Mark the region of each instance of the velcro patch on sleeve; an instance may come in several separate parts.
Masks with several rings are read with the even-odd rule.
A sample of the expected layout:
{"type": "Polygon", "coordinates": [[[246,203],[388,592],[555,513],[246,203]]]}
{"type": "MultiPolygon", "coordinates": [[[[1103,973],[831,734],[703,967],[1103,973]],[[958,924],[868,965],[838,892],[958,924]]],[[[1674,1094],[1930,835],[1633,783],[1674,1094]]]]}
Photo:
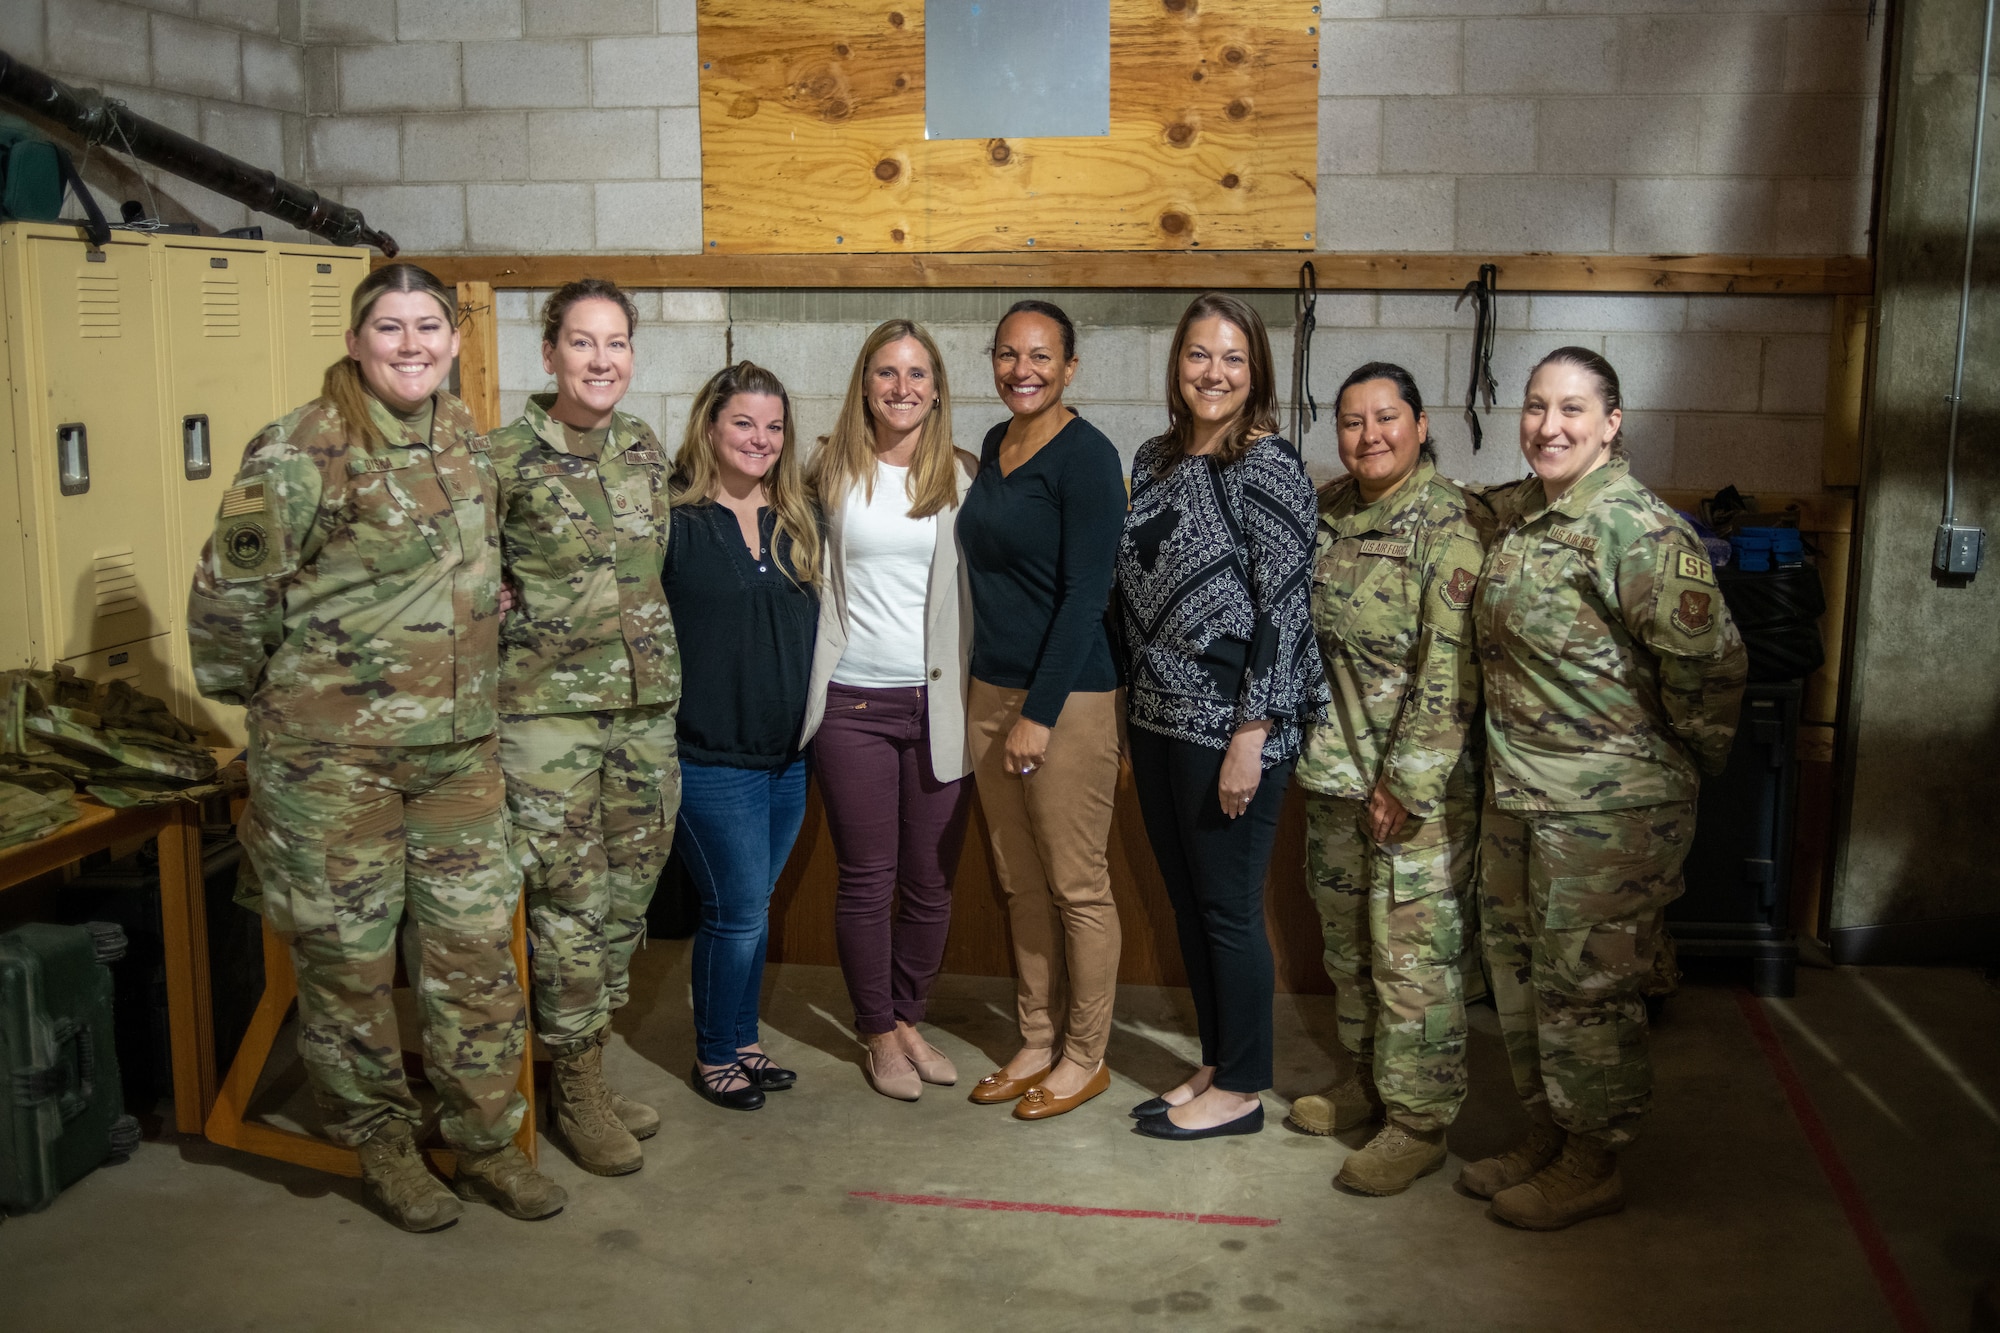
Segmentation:
{"type": "Polygon", "coordinates": [[[1713,594],[1695,589],[1682,589],[1670,614],[1673,625],[1691,638],[1705,635],[1713,627],[1713,594]]]}
{"type": "Polygon", "coordinates": [[[1548,534],[1551,539],[1586,553],[1595,553],[1599,546],[1599,538],[1577,529],[1562,527],[1552,527],[1548,534]]]}
{"type": "Polygon", "coordinates": [[[283,554],[282,538],[263,512],[222,519],[216,536],[215,548],[222,575],[227,581],[238,581],[266,577],[281,569],[283,554]]]}
{"type": "Polygon", "coordinates": [[[1476,571],[1461,567],[1454,567],[1449,577],[1442,586],[1439,595],[1446,605],[1456,610],[1464,610],[1470,607],[1478,579],[1476,571]]]}
{"type": "Polygon", "coordinates": [[[219,517],[224,520],[247,514],[262,514],[266,508],[267,485],[262,481],[252,481],[233,487],[224,494],[219,517]]]}
{"type": "Polygon", "coordinates": [[[1360,550],[1363,555],[1405,559],[1409,556],[1413,548],[1413,543],[1408,540],[1372,539],[1361,543],[1360,550]]]}
{"type": "Polygon", "coordinates": [[[1675,573],[1682,579],[1714,586],[1715,580],[1711,563],[1689,551],[1679,551],[1676,556],[1675,573]]]}

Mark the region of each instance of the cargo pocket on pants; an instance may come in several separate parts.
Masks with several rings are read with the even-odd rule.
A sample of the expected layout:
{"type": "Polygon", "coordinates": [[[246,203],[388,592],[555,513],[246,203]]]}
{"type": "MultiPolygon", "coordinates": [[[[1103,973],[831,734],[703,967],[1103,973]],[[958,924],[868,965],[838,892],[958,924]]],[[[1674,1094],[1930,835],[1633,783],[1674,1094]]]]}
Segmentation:
{"type": "Polygon", "coordinates": [[[1467,1036],[1467,1026],[1464,1007],[1460,1005],[1446,1004],[1433,1004],[1426,1009],[1424,1015],[1424,1039],[1427,1044],[1434,1045],[1448,1043],[1463,1042],[1467,1036]]]}
{"type": "Polygon", "coordinates": [[[238,835],[261,888],[263,915],[274,931],[288,938],[332,922],[325,844],[318,838],[271,825],[259,812],[254,800],[241,822],[238,835]]]}

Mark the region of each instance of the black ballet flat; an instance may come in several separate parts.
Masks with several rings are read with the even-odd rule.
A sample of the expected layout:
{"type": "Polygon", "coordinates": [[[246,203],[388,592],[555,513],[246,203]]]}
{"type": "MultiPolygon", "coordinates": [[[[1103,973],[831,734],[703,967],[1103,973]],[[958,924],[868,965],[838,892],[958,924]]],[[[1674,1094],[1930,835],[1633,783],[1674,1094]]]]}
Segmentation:
{"type": "Polygon", "coordinates": [[[1200,1129],[1186,1129],[1174,1124],[1164,1113],[1139,1120],[1135,1126],[1135,1132],[1154,1138],[1176,1141],[1189,1141],[1216,1137],[1253,1134],[1261,1131],[1265,1122],[1261,1101],[1244,1115],[1219,1125],[1200,1129]]]}
{"type": "Polygon", "coordinates": [[[795,1085],[797,1078],[796,1072],[778,1065],[762,1052],[739,1052],[738,1064],[750,1077],[755,1087],[767,1092],[790,1089],[795,1085]]]}
{"type": "Polygon", "coordinates": [[[704,1099],[718,1106],[733,1110],[752,1111],[764,1107],[766,1099],[764,1091],[758,1086],[755,1076],[736,1063],[705,1073],[697,1062],[691,1072],[691,1084],[704,1099]],[[749,1080],[741,1086],[730,1088],[723,1087],[739,1074],[749,1080]]]}
{"type": "Polygon", "coordinates": [[[1131,1108],[1129,1114],[1132,1118],[1140,1119],[1167,1114],[1172,1106],[1161,1097],[1154,1097],[1131,1108]]]}

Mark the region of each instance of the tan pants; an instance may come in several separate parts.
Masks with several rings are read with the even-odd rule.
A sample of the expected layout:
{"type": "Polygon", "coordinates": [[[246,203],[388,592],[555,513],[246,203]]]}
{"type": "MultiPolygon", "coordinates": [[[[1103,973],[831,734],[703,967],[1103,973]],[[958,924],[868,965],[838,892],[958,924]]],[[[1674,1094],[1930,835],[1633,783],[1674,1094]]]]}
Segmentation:
{"type": "Polygon", "coordinates": [[[973,679],[968,702],[969,734],[976,783],[990,832],[996,869],[1007,900],[1016,963],[1018,1020],[1024,1046],[1050,1048],[1087,1067],[1102,1061],[1108,1043],[1120,952],[1120,930],[1106,858],[1119,770],[1119,693],[1071,693],[1052,732],[1044,765],[1026,777],[1006,771],[1004,741],[1019,718],[1026,691],[1001,688],[973,679]]]}

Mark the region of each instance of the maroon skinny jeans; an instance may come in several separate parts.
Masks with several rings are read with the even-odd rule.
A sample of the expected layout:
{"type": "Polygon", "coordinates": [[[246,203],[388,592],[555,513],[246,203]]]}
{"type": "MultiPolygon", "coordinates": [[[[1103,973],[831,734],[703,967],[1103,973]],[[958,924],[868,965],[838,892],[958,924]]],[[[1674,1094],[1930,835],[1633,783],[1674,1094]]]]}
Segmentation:
{"type": "Polygon", "coordinates": [[[926,688],[869,689],[830,683],[824,719],[812,742],[812,760],[837,857],[839,877],[835,916],[837,950],[860,1033],[888,1033],[898,1021],[915,1024],[924,1017],[927,997],[942,962],[949,929],[952,882],[965,830],[970,784],[964,779],[940,782],[931,769],[926,688]]]}

